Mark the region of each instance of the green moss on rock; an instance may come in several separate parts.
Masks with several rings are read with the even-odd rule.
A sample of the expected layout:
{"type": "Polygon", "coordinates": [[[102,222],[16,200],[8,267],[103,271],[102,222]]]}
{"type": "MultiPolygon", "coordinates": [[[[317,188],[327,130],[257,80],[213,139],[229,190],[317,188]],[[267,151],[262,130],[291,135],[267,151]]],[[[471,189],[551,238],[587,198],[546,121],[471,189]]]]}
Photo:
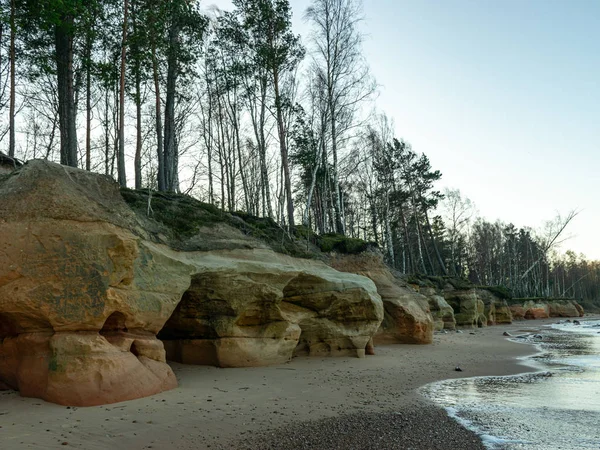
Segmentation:
{"type": "Polygon", "coordinates": [[[375,245],[375,244],[364,241],[360,239],[345,237],[347,236],[331,233],[323,235],[318,237],[318,245],[321,250],[326,253],[335,252],[346,254],[358,254],[363,252],[375,245]]]}
{"type": "Polygon", "coordinates": [[[156,192],[150,193],[146,190],[136,190],[121,188],[121,194],[126,203],[143,219],[153,221],[159,225],[159,229],[171,238],[170,244],[176,248],[187,249],[179,243],[198,235],[203,227],[212,227],[219,224],[223,224],[240,231],[245,235],[265,243],[275,251],[297,257],[312,258],[317,256],[306,249],[306,245],[298,241],[271,218],[261,218],[242,212],[228,213],[211,204],[205,203],[183,194],[156,192]],[[151,212],[148,216],[148,205],[150,196],[151,212]]]}
{"type": "MultiPolygon", "coordinates": [[[[188,238],[197,233],[201,226],[210,226],[225,221],[224,213],[213,205],[201,202],[191,197],[185,195],[169,193],[152,192],[152,196],[150,200],[151,210],[150,217],[161,223],[173,232],[176,238],[188,238]]],[[[134,190],[123,188],[121,194],[130,207],[138,212],[148,212],[149,192],[142,190],[134,190]]]]}
{"type": "Polygon", "coordinates": [[[498,298],[501,299],[508,300],[512,298],[512,295],[511,290],[503,286],[476,286],[480,289],[483,289],[488,291],[498,298]]]}

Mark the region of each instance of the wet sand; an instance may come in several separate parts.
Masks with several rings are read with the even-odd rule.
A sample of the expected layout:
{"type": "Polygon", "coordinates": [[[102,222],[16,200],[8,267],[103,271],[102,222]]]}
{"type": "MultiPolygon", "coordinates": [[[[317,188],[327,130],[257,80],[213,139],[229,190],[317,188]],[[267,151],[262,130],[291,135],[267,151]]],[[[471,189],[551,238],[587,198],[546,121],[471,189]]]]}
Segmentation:
{"type": "Polygon", "coordinates": [[[517,358],[536,353],[534,346],[509,341],[503,334],[505,330],[513,335],[534,331],[542,325],[553,323],[558,319],[545,319],[434,335],[433,345],[390,345],[376,347],[376,355],[363,358],[296,358],[284,365],[258,368],[230,369],[172,364],[180,384],[177,389],[144,399],[97,407],[73,408],[50,404],[38,399],[23,398],[13,391],[0,392],[0,448],[8,450],[70,448],[91,449],[285,449],[391,449],[484,448],[478,438],[447,417],[445,413],[420,396],[416,389],[425,384],[443,379],[490,375],[507,375],[532,370],[517,358]],[[453,370],[459,365],[463,372],[453,370]]]}

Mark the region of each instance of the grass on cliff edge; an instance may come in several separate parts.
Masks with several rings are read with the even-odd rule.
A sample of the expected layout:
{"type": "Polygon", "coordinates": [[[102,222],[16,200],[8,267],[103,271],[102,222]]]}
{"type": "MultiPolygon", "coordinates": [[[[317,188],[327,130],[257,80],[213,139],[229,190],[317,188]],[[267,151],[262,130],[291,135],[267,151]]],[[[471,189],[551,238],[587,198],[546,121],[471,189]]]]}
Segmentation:
{"type": "MultiPolygon", "coordinates": [[[[239,230],[243,233],[263,242],[277,252],[303,258],[317,258],[321,256],[319,251],[326,253],[334,251],[339,253],[350,254],[360,253],[373,245],[364,241],[334,234],[319,236],[306,227],[300,225],[290,234],[270,218],[261,218],[242,212],[227,213],[214,205],[199,201],[189,196],[175,193],[152,192],[150,219],[163,225],[175,241],[175,246],[197,234],[202,227],[209,227],[219,224],[225,224],[239,230]]],[[[147,216],[149,194],[147,190],[136,190],[121,188],[121,194],[127,204],[139,215],[147,216]]]]}
{"type": "Polygon", "coordinates": [[[322,252],[329,253],[333,251],[345,254],[358,254],[363,252],[374,246],[377,246],[377,244],[359,239],[347,237],[339,234],[330,233],[319,236],[316,236],[316,242],[322,252]]]}

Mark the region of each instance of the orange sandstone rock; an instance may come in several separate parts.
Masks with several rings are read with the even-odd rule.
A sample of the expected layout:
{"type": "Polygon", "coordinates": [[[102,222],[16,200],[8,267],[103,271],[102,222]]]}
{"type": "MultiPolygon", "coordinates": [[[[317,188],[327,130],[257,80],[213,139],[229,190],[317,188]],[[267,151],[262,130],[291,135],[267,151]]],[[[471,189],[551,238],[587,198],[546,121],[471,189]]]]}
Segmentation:
{"type": "Polygon", "coordinates": [[[378,332],[374,339],[375,344],[393,343],[427,344],[432,342],[434,325],[427,298],[410,288],[393,275],[385,265],[380,254],[372,252],[355,255],[333,255],[330,260],[330,265],[339,270],[358,274],[370,278],[375,284],[378,293],[381,297],[384,305],[385,311],[384,319],[378,332]]]}
{"type": "Polygon", "coordinates": [[[122,401],[156,393],[177,386],[174,374],[166,363],[163,345],[155,336],[172,313],[189,284],[188,267],[176,261],[163,264],[166,258],[129,230],[136,225],[133,214],[120,198],[116,184],[108,178],[42,161],[33,161],[0,183],[0,341],[0,382],[24,394],[61,404],[84,406],[122,401]],[[157,266],[161,268],[159,276],[149,276],[157,266]],[[124,341],[117,346],[114,339],[118,334],[124,341]]]}

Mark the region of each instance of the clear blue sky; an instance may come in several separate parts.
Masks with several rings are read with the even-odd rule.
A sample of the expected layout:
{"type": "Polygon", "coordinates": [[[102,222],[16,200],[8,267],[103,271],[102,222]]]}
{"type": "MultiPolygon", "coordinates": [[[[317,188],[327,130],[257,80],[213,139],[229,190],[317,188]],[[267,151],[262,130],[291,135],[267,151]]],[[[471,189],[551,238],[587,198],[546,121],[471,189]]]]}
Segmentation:
{"type": "MultiPolygon", "coordinates": [[[[364,50],[374,75],[381,86],[377,107],[395,119],[397,135],[412,143],[414,149],[429,156],[434,167],[444,173],[440,187],[458,188],[476,203],[482,216],[490,220],[500,219],[521,226],[540,227],[544,221],[575,208],[582,211],[568,229],[574,237],[562,246],[600,260],[600,0],[364,0],[366,40],[364,50]]],[[[310,0],[290,0],[295,15],[294,24],[298,33],[306,34],[307,28],[301,17],[310,0]]],[[[205,0],[204,5],[214,4],[227,9],[231,6],[228,0],[205,0]]]]}

